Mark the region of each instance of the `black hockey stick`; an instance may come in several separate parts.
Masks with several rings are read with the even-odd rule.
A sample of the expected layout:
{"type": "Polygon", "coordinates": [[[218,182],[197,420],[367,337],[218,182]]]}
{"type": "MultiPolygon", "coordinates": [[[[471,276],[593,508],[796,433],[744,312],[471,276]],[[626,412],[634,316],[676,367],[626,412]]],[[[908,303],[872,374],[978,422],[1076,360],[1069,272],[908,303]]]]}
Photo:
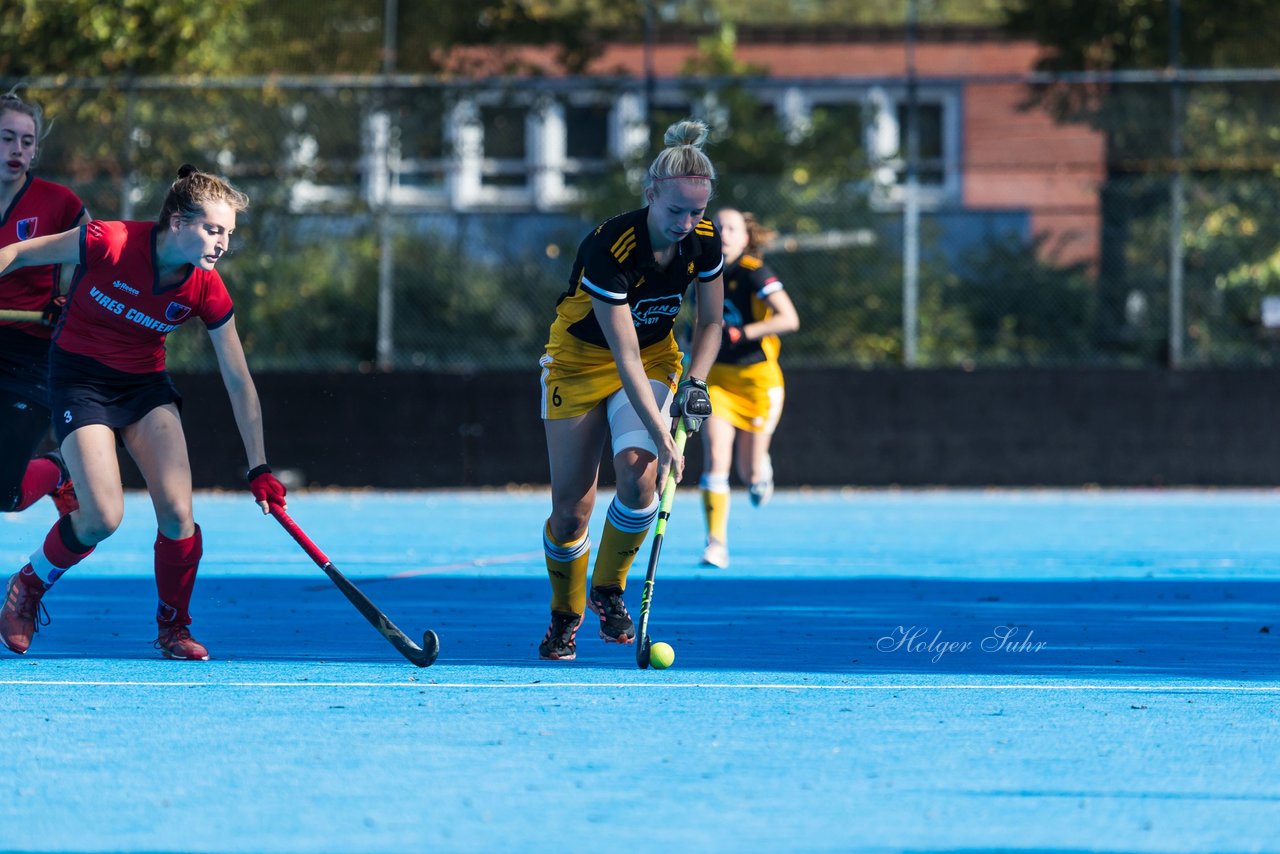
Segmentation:
{"type": "Polygon", "coordinates": [[[416,666],[424,668],[435,662],[439,653],[439,638],[433,630],[426,630],[421,648],[407,636],[370,600],[348,579],[343,575],[282,508],[277,505],[270,505],[270,512],[281,525],[295,540],[366,619],[372,625],[407,659],[416,666]]]}
{"type": "MultiPolygon", "coordinates": [[[[648,626],[654,583],[666,527],[675,495],[677,485],[673,466],[662,489],[658,515],[643,591],[637,633],[636,661],[639,668],[644,669],[648,668],[650,661],[650,647],[651,643],[648,633],[648,626]]],[[[679,418],[674,435],[674,441],[679,455],[683,456],[688,434],[684,418],[679,418]]]]}

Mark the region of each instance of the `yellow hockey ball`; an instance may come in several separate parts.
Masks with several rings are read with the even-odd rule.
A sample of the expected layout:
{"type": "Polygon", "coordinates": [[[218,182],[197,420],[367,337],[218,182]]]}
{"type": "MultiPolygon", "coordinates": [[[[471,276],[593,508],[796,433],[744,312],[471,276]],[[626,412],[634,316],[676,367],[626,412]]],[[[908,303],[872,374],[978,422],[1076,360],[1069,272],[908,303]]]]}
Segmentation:
{"type": "Polygon", "coordinates": [[[668,644],[664,642],[657,642],[651,644],[649,652],[650,662],[651,666],[657,669],[665,669],[672,665],[676,656],[673,648],[668,644]]]}

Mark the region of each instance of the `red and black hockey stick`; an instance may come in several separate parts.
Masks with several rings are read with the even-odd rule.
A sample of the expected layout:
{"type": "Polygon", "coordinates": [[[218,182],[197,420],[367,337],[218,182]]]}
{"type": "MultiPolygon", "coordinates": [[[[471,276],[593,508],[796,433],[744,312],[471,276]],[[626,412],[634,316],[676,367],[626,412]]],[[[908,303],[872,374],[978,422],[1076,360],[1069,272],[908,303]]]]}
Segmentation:
{"type": "Polygon", "coordinates": [[[271,504],[270,511],[274,517],[366,619],[372,625],[407,659],[416,666],[424,668],[435,662],[439,653],[439,638],[433,630],[426,630],[421,648],[392,623],[390,619],[347,578],[343,575],[282,508],[271,504]]]}

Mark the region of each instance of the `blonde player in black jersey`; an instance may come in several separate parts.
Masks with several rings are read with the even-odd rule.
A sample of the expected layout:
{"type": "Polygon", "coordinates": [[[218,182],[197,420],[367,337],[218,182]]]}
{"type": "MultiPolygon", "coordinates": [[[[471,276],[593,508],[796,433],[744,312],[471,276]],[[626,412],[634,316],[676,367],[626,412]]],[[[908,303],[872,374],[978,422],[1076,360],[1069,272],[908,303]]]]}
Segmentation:
{"type": "Polygon", "coordinates": [[[723,302],[721,243],[713,223],[705,218],[716,170],[702,148],[708,134],[705,123],[685,120],[666,129],[664,149],[648,168],[644,181],[646,207],[616,216],[597,227],[581,244],[542,358],[542,414],[547,436],[553,507],[541,534],[552,591],[550,627],[538,650],[542,659],[571,660],[576,657],[576,631],[588,606],[600,617],[600,636],[607,642],[632,644],[636,633],[623,599],[629,568],[658,512],[658,486],[670,466],[679,478],[684,468],[670,431],[671,416],[710,414],[705,380],[720,345],[723,302]],[[588,594],[586,582],[591,545],[587,526],[594,506],[605,435],[611,435],[616,488],[599,545],[588,594]],[[689,284],[697,282],[697,309],[688,374],[676,388],[681,356],[671,330],[689,284]]]}
{"type": "Polygon", "coordinates": [[[729,479],[732,458],[736,449],[739,476],[749,487],[750,502],[757,507],[767,503],[773,492],[773,471],[768,447],[782,411],[784,395],[783,377],[778,362],[779,336],[799,329],[799,317],[779,278],[762,262],[762,247],[773,236],[751,214],[727,207],[718,212],[715,222],[723,240],[725,293],[723,339],[717,359],[708,376],[713,413],[702,429],[705,463],[701,486],[708,536],[703,563],[722,568],[729,566],[727,527],[730,494],[729,479]]]}

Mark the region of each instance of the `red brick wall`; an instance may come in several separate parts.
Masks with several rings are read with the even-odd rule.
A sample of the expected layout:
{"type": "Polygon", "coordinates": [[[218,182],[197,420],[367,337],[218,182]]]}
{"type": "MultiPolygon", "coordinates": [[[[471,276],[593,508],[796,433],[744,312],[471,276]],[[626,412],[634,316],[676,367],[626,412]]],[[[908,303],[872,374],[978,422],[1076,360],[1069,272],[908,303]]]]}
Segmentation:
{"type": "MultiPolygon", "coordinates": [[[[1081,124],[1059,124],[1043,110],[1022,108],[1027,92],[1022,84],[976,83],[965,86],[963,101],[963,207],[976,210],[1028,210],[1033,232],[1047,236],[1046,247],[1059,261],[1096,263],[1100,244],[1099,188],[1104,176],[1104,140],[1100,134],[1081,124]]],[[[906,57],[902,43],[887,41],[864,43],[740,43],[735,54],[741,62],[765,67],[778,79],[822,76],[904,77],[906,57]]],[[[986,41],[923,42],[916,46],[916,68],[922,79],[1019,74],[1032,70],[1041,50],[1035,43],[994,39],[986,41]]],[[[596,73],[642,74],[644,53],[640,45],[618,45],[608,48],[591,70],[596,73]]],[[[655,46],[654,65],[658,76],[678,76],[697,51],[693,44],[660,44],[655,46]]]]}

